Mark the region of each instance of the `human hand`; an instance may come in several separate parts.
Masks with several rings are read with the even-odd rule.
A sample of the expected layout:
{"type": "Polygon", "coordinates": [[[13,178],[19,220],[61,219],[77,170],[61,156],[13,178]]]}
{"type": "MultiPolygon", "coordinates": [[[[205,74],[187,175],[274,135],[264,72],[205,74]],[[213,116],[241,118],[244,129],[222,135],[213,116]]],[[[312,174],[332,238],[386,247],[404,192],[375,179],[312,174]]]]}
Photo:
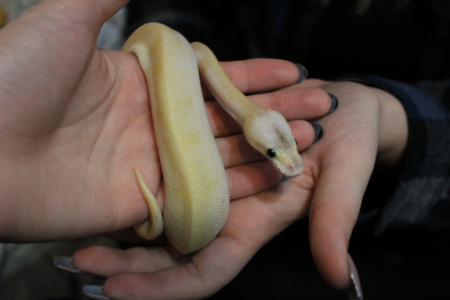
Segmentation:
{"type": "MultiPolygon", "coordinates": [[[[308,189],[314,187],[309,214],[309,233],[312,254],[319,271],[326,282],[336,289],[346,289],[354,298],[356,294],[362,295],[356,268],[348,252],[348,247],[351,234],[359,214],[361,204],[368,182],[376,164],[379,169],[391,174],[396,174],[400,171],[401,163],[408,143],[408,127],[406,114],[402,105],[394,96],[382,90],[350,82],[327,82],[319,80],[310,80],[299,85],[304,88],[318,87],[334,94],[339,98],[340,106],[336,112],[317,121],[325,128],[326,135],[321,141],[309,149],[302,155],[309,170],[305,177],[311,177],[312,185],[308,189]],[[351,271],[354,279],[349,278],[351,271]]],[[[306,187],[299,181],[300,186],[306,187]]]]}
{"type": "MultiPolygon", "coordinates": [[[[124,251],[96,246],[81,249],[74,254],[74,266],[87,272],[107,277],[103,292],[114,299],[142,299],[147,297],[169,299],[201,298],[212,294],[229,282],[265,243],[295,221],[310,213],[310,231],[312,251],[320,272],[328,283],[337,289],[348,289],[351,285],[347,251],[349,239],[359,211],[360,204],[377,156],[380,163],[393,167],[399,162],[406,147],[407,131],[406,117],[400,103],[390,95],[383,91],[348,82],[334,83],[315,80],[308,81],[281,91],[286,94],[301,95],[300,99],[316,99],[320,101],[329,98],[325,90],[338,96],[341,105],[336,112],[319,119],[326,132],[325,137],[302,153],[305,163],[305,171],[301,176],[279,183],[271,177],[271,170],[233,181],[242,184],[253,179],[267,178],[265,182],[259,182],[261,192],[250,197],[242,198],[231,203],[230,217],[223,230],[212,243],[192,256],[182,256],[169,246],[156,248],[135,247],[124,251]]],[[[238,152],[239,147],[235,147],[233,159],[242,155],[238,160],[249,163],[254,160],[247,150],[238,152]]],[[[284,106],[283,97],[275,98],[280,104],[280,111],[290,118],[289,113],[296,113],[295,107],[284,106]]],[[[88,287],[88,292],[101,293],[98,287],[88,287]]]]}
{"type": "MultiPolygon", "coordinates": [[[[132,166],[148,166],[141,169],[153,190],[159,190],[161,174],[153,133],[146,82],[136,58],[132,55],[116,51],[100,50],[96,48],[96,39],[102,24],[128,1],[58,1],[44,0],[32,10],[0,31],[0,100],[2,108],[0,112],[0,213],[0,237],[2,241],[20,242],[43,241],[74,238],[127,228],[147,218],[148,212],[133,171],[132,166]]],[[[278,89],[296,83],[300,73],[293,64],[274,60],[253,60],[245,63],[228,63],[223,66],[243,92],[252,93],[278,89]]],[[[228,155],[229,142],[223,142],[221,129],[230,121],[217,117],[223,113],[211,102],[207,109],[224,157],[228,155]]],[[[306,137],[299,140],[301,147],[306,147],[314,135],[311,126],[304,121],[296,129],[306,137]]],[[[255,187],[243,186],[239,183],[231,184],[231,194],[240,197],[247,195],[255,187]]],[[[251,168],[227,172],[231,183],[241,174],[255,173],[259,166],[251,168]]],[[[304,114],[299,117],[316,117],[321,114],[309,109],[312,113],[304,114]]],[[[308,104],[320,109],[320,102],[308,104]]]]}
{"type": "Polygon", "coordinates": [[[131,221],[130,211],[138,205],[132,189],[127,191],[125,186],[133,181],[121,171],[126,165],[145,160],[154,162],[154,153],[148,117],[147,96],[143,89],[145,85],[138,66],[132,59],[118,52],[100,50],[96,48],[96,39],[102,24],[126,4],[127,0],[103,1],[49,1],[43,1],[30,11],[0,31],[0,101],[2,108],[0,112],[0,212],[0,240],[5,241],[40,241],[79,237],[126,225],[131,221]],[[118,199],[130,199],[131,210],[124,208],[118,199]],[[123,217],[117,215],[117,210],[122,210],[123,217]],[[144,153],[144,147],[151,148],[144,153]]]}

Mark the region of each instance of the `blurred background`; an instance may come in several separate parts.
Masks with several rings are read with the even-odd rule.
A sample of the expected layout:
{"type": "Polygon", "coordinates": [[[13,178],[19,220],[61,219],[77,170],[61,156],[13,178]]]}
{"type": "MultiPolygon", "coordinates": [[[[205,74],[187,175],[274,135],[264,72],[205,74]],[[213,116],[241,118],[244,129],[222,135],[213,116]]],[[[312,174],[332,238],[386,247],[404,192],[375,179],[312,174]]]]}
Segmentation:
{"type": "MultiPolygon", "coordinates": [[[[443,0],[217,0],[131,0],[127,6],[103,26],[98,41],[99,48],[119,49],[126,38],[140,25],[150,22],[161,22],[182,33],[190,41],[200,41],[208,45],[220,60],[237,60],[260,57],[280,58],[303,64],[308,69],[309,77],[331,80],[353,74],[377,75],[414,84],[431,80],[436,81],[436,88],[450,77],[450,1],[443,0]]],[[[349,250],[359,271],[365,299],[450,299],[450,259],[448,253],[449,233],[440,231],[430,232],[423,228],[404,229],[378,236],[373,232],[378,210],[393,188],[387,185],[384,190],[370,190],[371,199],[365,199],[361,215],[352,237],[349,250]]],[[[317,272],[309,250],[308,233],[308,219],[296,223],[277,237],[259,252],[237,278],[210,299],[346,299],[346,295],[328,287],[317,272]]],[[[24,260],[16,245],[0,244],[0,299],[84,299],[80,290],[83,284],[101,284],[103,279],[86,275],[75,276],[52,268],[52,255],[71,255],[74,249],[87,243],[101,243],[114,246],[127,247],[132,245],[117,244],[102,238],[62,243],[29,246],[23,251],[36,254],[24,260]],[[36,272],[41,275],[31,277],[36,272]]],[[[28,10],[39,0],[0,0],[0,27],[28,10]]],[[[375,173],[371,181],[375,182],[380,175],[375,173]]]]}

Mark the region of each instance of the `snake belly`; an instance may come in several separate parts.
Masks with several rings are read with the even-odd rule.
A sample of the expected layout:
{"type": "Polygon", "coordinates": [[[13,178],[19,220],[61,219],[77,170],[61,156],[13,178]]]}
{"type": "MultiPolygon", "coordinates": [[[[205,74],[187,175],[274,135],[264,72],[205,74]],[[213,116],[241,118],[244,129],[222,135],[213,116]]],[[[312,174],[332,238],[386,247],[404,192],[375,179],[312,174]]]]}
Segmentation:
{"type": "Polygon", "coordinates": [[[146,78],[149,90],[153,122],[163,175],[165,192],[164,209],[164,233],[176,249],[185,254],[199,250],[215,238],[224,225],[228,217],[230,202],[228,186],[224,167],[208,121],[201,89],[196,57],[189,43],[182,35],[166,26],[158,23],[149,23],[136,30],[127,41],[122,50],[136,55],[146,78]]]}

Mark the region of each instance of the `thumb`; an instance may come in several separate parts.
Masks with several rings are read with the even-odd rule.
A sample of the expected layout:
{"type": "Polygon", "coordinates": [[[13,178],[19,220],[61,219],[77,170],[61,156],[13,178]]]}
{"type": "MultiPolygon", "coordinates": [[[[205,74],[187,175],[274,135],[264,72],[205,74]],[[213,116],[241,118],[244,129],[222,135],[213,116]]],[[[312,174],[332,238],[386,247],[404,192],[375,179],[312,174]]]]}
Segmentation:
{"type": "Polygon", "coordinates": [[[128,0],[67,0],[63,1],[57,0],[46,0],[38,4],[40,10],[57,11],[59,18],[67,18],[68,21],[72,21],[78,24],[73,25],[78,25],[82,24],[89,27],[92,30],[98,34],[103,24],[114,15],[130,1],[128,0]]]}
{"type": "Polygon", "coordinates": [[[311,204],[310,211],[310,234],[311,250],[318,269],[325,281],[334,288],[342,290],[350,288],[353,283],[352,273],[353,263],[348,253],[348,245],[352,231],[357,219],[362,199],[374,166],[376,154],[376,144],[371,147],[358,147],[358,152],[347,153],[341,149],[334,149],[334,155],[330,155],[324,161],[311,204]]]}

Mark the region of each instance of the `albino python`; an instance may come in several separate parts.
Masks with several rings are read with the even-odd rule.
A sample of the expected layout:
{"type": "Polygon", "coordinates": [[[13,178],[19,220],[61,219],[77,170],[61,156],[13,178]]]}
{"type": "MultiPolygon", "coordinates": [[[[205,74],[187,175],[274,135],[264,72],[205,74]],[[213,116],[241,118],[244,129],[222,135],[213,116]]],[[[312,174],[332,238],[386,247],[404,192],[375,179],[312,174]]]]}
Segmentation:
{"type": "Polygon", "coordinates": [[[151,108],[156,138],[163,174],[165,191],[164,210],[164,221],[159,207],[151,191],[147,186],[141,173],[135,168],[138,183],[149,207],[150,219],[134,227],[138,234],[145,239],[154,239],[163,232],[176,249],[185,254],[200,250],[215,238],[226,222],[229,210],[229,192],[224,167],[207,118],[200,84],[199,71],[203,80],[221,106],[240,124],[249,143],[271,161],[287,177],[299,175],[303,170],[303,163],[297,150],[296,142],[284,117],[277,112],[259,107],[242,94],[231,82],[223,71],[211,50],[201,43],[189,43],[182,35],[164,25],[156,23],[149,23],[138,28],[127,40],[122,50],[136,55],[147,80],[151,102],[151,108]]]}

